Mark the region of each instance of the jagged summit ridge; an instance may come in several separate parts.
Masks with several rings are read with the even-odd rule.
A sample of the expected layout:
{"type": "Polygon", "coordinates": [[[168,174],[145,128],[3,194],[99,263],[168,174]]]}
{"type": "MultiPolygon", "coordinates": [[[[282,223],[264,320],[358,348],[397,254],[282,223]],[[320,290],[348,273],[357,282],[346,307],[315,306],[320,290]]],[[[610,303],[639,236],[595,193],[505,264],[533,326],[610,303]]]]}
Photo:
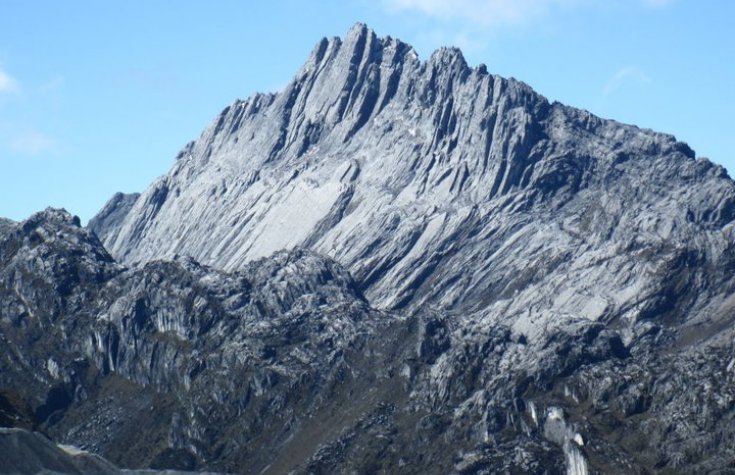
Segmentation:
{"type": "Polygon", "coordinates": [[[117,227],[97,229],[111,254],[129,263],[179,253],[227,270],[284,248],[303,246],[335,258],[353,273],[370,300],[383,308],[429,303],[445,308],[479,308],[488,292],[505,295],[503,280],[525,266],[529,248],[556,259],[573,259],[585,251],[579,239],[625,248],[633,233],[643,240],[690,239],[693,228],[718,229],[733,218],[733,187],[722,168],[695,158],[691,148],[669,136],[598,118],[586,112],[549,102],[525,84],[486,73],[483,67],[469,68],[458,50],[443,47],[422,63],[410,46],[391,38],[378,38],[373,31],[358,23],[343,39],[321,40],[291,83],[279,94],[257,95],[227,107],[196,141],[186,146],[170,170],[139,197],[117,227]],[[514,242],[525,249],[518,256],[507,247],[514,242]],[[679,203],[691,203],[693,220],[679,203]]]}

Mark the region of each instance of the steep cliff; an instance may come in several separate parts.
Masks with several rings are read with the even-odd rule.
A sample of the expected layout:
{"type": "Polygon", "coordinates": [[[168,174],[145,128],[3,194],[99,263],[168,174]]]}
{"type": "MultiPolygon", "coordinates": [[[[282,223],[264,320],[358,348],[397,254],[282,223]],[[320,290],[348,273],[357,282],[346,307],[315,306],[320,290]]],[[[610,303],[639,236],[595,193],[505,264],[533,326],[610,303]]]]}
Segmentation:
{"type": "Polygon", "coordinates": [[[91,450],[122,466],[217,470],[244,473],[578,473],[724,472],[735,457],[735,366],[733,342],[735,185],[725,172],[670,136],[611,121],[547,100],[522,83],[489,74],[484,66],[469,68],[457,49],[441,49],[422,63],[410,46],[357,24],[344,39],[322,40],[292,82],[281,93],[255,96],[227,107],[196,141],[183,148],[171,170],[138,196],[116,195],[85,231],[68,213],[50,209],[19,223],[0,221],[0,396],[10,403],[6,419],[48,433],[54,440],[91,450]]]}
{"type": "Polygon", "coordinates": [[[381,308],[431,307],[464,312],[478,310],[517,293],[513,300],[523,310],[561,294],[568,297],[558,311],[596,319],[605,314],[625,314],[631,277],[643,288],[650,284],[638,254],[641,249],[666,248],[661,266],[691,248],[707,259],[717,260],[727,245],[735,206],[735,188],[722,168],[695,157],[690,148],[672,137],[607,120],[547,100],[522,83],[488,74],[483,66],[471,69],[456,49],[440,49],[422,63],[410,46],[391,38],[380,38],[359,23],[343,39],[322,40],[292,82],[280,94],[255,96],[228,106],[197,140],[182,150],[172,169],[143,193],[115,230],[104,231],[104,245],[123,262],[145,261],[177,254],[190,256],[205,264],[229,271],[283,248],[306,247],[336,260],[351,272],[370,301],[381,308]],[[579,279],[590,289],[580,294],[579,279]],[[594,264],[607,261],[606,273],[594,264]]]}

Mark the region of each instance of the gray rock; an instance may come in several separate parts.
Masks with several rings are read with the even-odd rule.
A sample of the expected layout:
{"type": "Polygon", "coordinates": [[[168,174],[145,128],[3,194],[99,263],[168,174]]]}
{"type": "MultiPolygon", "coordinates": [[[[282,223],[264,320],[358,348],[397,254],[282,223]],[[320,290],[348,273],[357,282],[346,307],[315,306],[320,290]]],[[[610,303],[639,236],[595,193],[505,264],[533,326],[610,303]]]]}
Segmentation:
{"type": "Polygon", "coordinates": [[[79,451],[74,451],[69,448],[65,449],[56,445],[38,433],[34,433],[21,429],[12,429],[0,428],[0,454],[2,454],[2,462],[1,469],[3,474],[12,475],[45,474],[51,475],[60,474],[73,474],[77,475],[106,473],[111,474],[120,473],[119,469],[99,457],[79,451]]]}
{"type": "Polygon", "coordinates": [[[116,200],[93,222],[105,245],[64,211],[47,210],[22,223],[0,222],[0,395],[14,402],[8,413],[62,441],[97,452],[120,466],[218,470],[245,473],[726,473],[734,457],[733,299],[735,186],[722,168],[701,158],[674,137],[603,119],[543,98],[521,82],[488,74],[484,67],[469,68],[457,49],[441,49],[422,63],[410,46],[356,25],[344,39],[322,40],[289,86],[279,94],[257,95],[227,107],[196,141],[185,146],[170,171],[133,201],[116,200]]]}
{"type": "Polygon", "coordinates": [[[12,389],[16,399],[30,406],[33,427],[44,431],[56,441],[75,445],[129,468],[212,469],[225,472],[260,472],[277,459],[294,467],[307,459],[321,442],[362,419],[388,393],[392,398],[403,392],[392,358],[403,353],[397,339],[409,333],[402,318],[371,309],[348,273],[333,261],[305,250],[291,250],[249,264],[235,274],[204,267],[189,258],[151,262],[130,269],[114,263],[94,235],[65,212],[49,209],[7,229],[0,237],[0,338],[4,347],[0,363],[0,395],[12,389]],[[325,418],[331,420],[333,428],[322,434],[325,418]],[[278,457],[285,450],[291,459],[278,457]]]}
{"type": "Polygon", "coordinates": [[[586,112],[547,101],[524,84],[468,67],[457,49],[440,49],[422,63],[410,46],[391,38],[381,39],[363,25],[356,25],[344,39],[323,40],[283,93],[257,96],[230,104],[194,143],[187,145],[170,171],[143,193],[116,231],[107,233],[102,242],[122,262],[144,261],[180,254],[221,269],[236,270],[245,263],[283,249],[306,247],[336,260],[352,273],[369,300],[380,308],[412,308],[426,306],[466,313],[498,305],[511,305],[503,313],[516,320],[565,320],[561,315],[594,320],[611,314],[635,319],[642,307],[630,308],[629,302],[650,300],[663,292],[654,277],[658,269],[643,270],[639,254],[642,249],[668,249],[654,265],[663,267],[689,253],[715,261],[728,245],[735,204],[735,189],[722,167],[695,158],[690,148],[673,137],[598,118],[586,112]],[[551,319],[534,315],[539,307],[550,308],[551,319]],[[608,270],[600,275],[596,262],[607,262],[608,270]],[[593,283],[583,291],[575,281],[593,283]]]}
{"type": "MultiPolygon", "coordinates": [[[[100,457],[72,446],[56,445],[41,434],[21,429],[7,428],[0,428],[0,453],[3,457],[0,469],[4,475],[95,475],[103,474],[110,475],[183,475],[193,473],[173,470],[122,470],[100,457]]],[[[210,472],[201,472],[201,475],[217,475],[210,472]]]]}
{"type": "Polygon", "coordinates": [[[99,238],[103,240],[112,232],[114,232],[130,211],[140,194],[138,193],[125,194],[117,192],[113,196],[104,206],[89,222],[87,227],[96,233],[99,238]]]}

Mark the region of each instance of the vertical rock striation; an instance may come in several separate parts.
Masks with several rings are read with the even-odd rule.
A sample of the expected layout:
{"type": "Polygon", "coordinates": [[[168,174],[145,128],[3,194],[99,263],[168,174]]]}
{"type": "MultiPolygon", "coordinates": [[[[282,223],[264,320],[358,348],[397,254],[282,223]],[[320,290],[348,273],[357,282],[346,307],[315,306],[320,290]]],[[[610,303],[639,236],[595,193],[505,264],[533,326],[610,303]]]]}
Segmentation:
{"type": "Polygon", "coordinates": [[[469,68],[458,49],[442,48],[422,62],[410,46],[357,25],[342,39],[321,40],[291,83],[278,94],[259,94],[226,107],[200,137],[183,148],[171,170],[138,196],[116,195],[85,230],[68,213],[49,209],[21,223],[0,222],[0,406],[3,418],[98,452],[119,465],[261,473],[582,473],[723,472],[735,457],[735,378],[733,354],[735,294],[735,186],[725,171],[671,136],[611,121],[547,100],[522,83],[489,74],[484,66],[469,68]]]}

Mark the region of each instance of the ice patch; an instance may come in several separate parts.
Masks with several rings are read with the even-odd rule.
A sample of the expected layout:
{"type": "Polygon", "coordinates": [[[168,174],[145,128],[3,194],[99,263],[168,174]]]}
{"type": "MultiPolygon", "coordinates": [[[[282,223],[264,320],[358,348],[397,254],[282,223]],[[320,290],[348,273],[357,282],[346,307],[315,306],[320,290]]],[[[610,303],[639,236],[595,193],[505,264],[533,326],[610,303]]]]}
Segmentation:
{"type": "Polygon", "coordinates": [[[575,447],[565,447],[565,458],[567,465],[567,475],[588,475],[588,469],[586,461],[581,452],[575,447]]]}
{"type": "Polygon", "coordinates": [[[73,445],[57,444],[58,447],[69,455],[76,456],[90,453],[73,445]]]}
{"type": "Polygon", "coordinates": [[[579,448],[584,445],[584,440],[580,434],[572,429],[567,423],[565,419],[563,410],[558,407],[551,407],[547,409],[547,414],[544,426],[544,438],[561,446],[565,455],[565,459],[567,468],[567,475],[588,475],[588,469],[586,460],[579,448]]]}

